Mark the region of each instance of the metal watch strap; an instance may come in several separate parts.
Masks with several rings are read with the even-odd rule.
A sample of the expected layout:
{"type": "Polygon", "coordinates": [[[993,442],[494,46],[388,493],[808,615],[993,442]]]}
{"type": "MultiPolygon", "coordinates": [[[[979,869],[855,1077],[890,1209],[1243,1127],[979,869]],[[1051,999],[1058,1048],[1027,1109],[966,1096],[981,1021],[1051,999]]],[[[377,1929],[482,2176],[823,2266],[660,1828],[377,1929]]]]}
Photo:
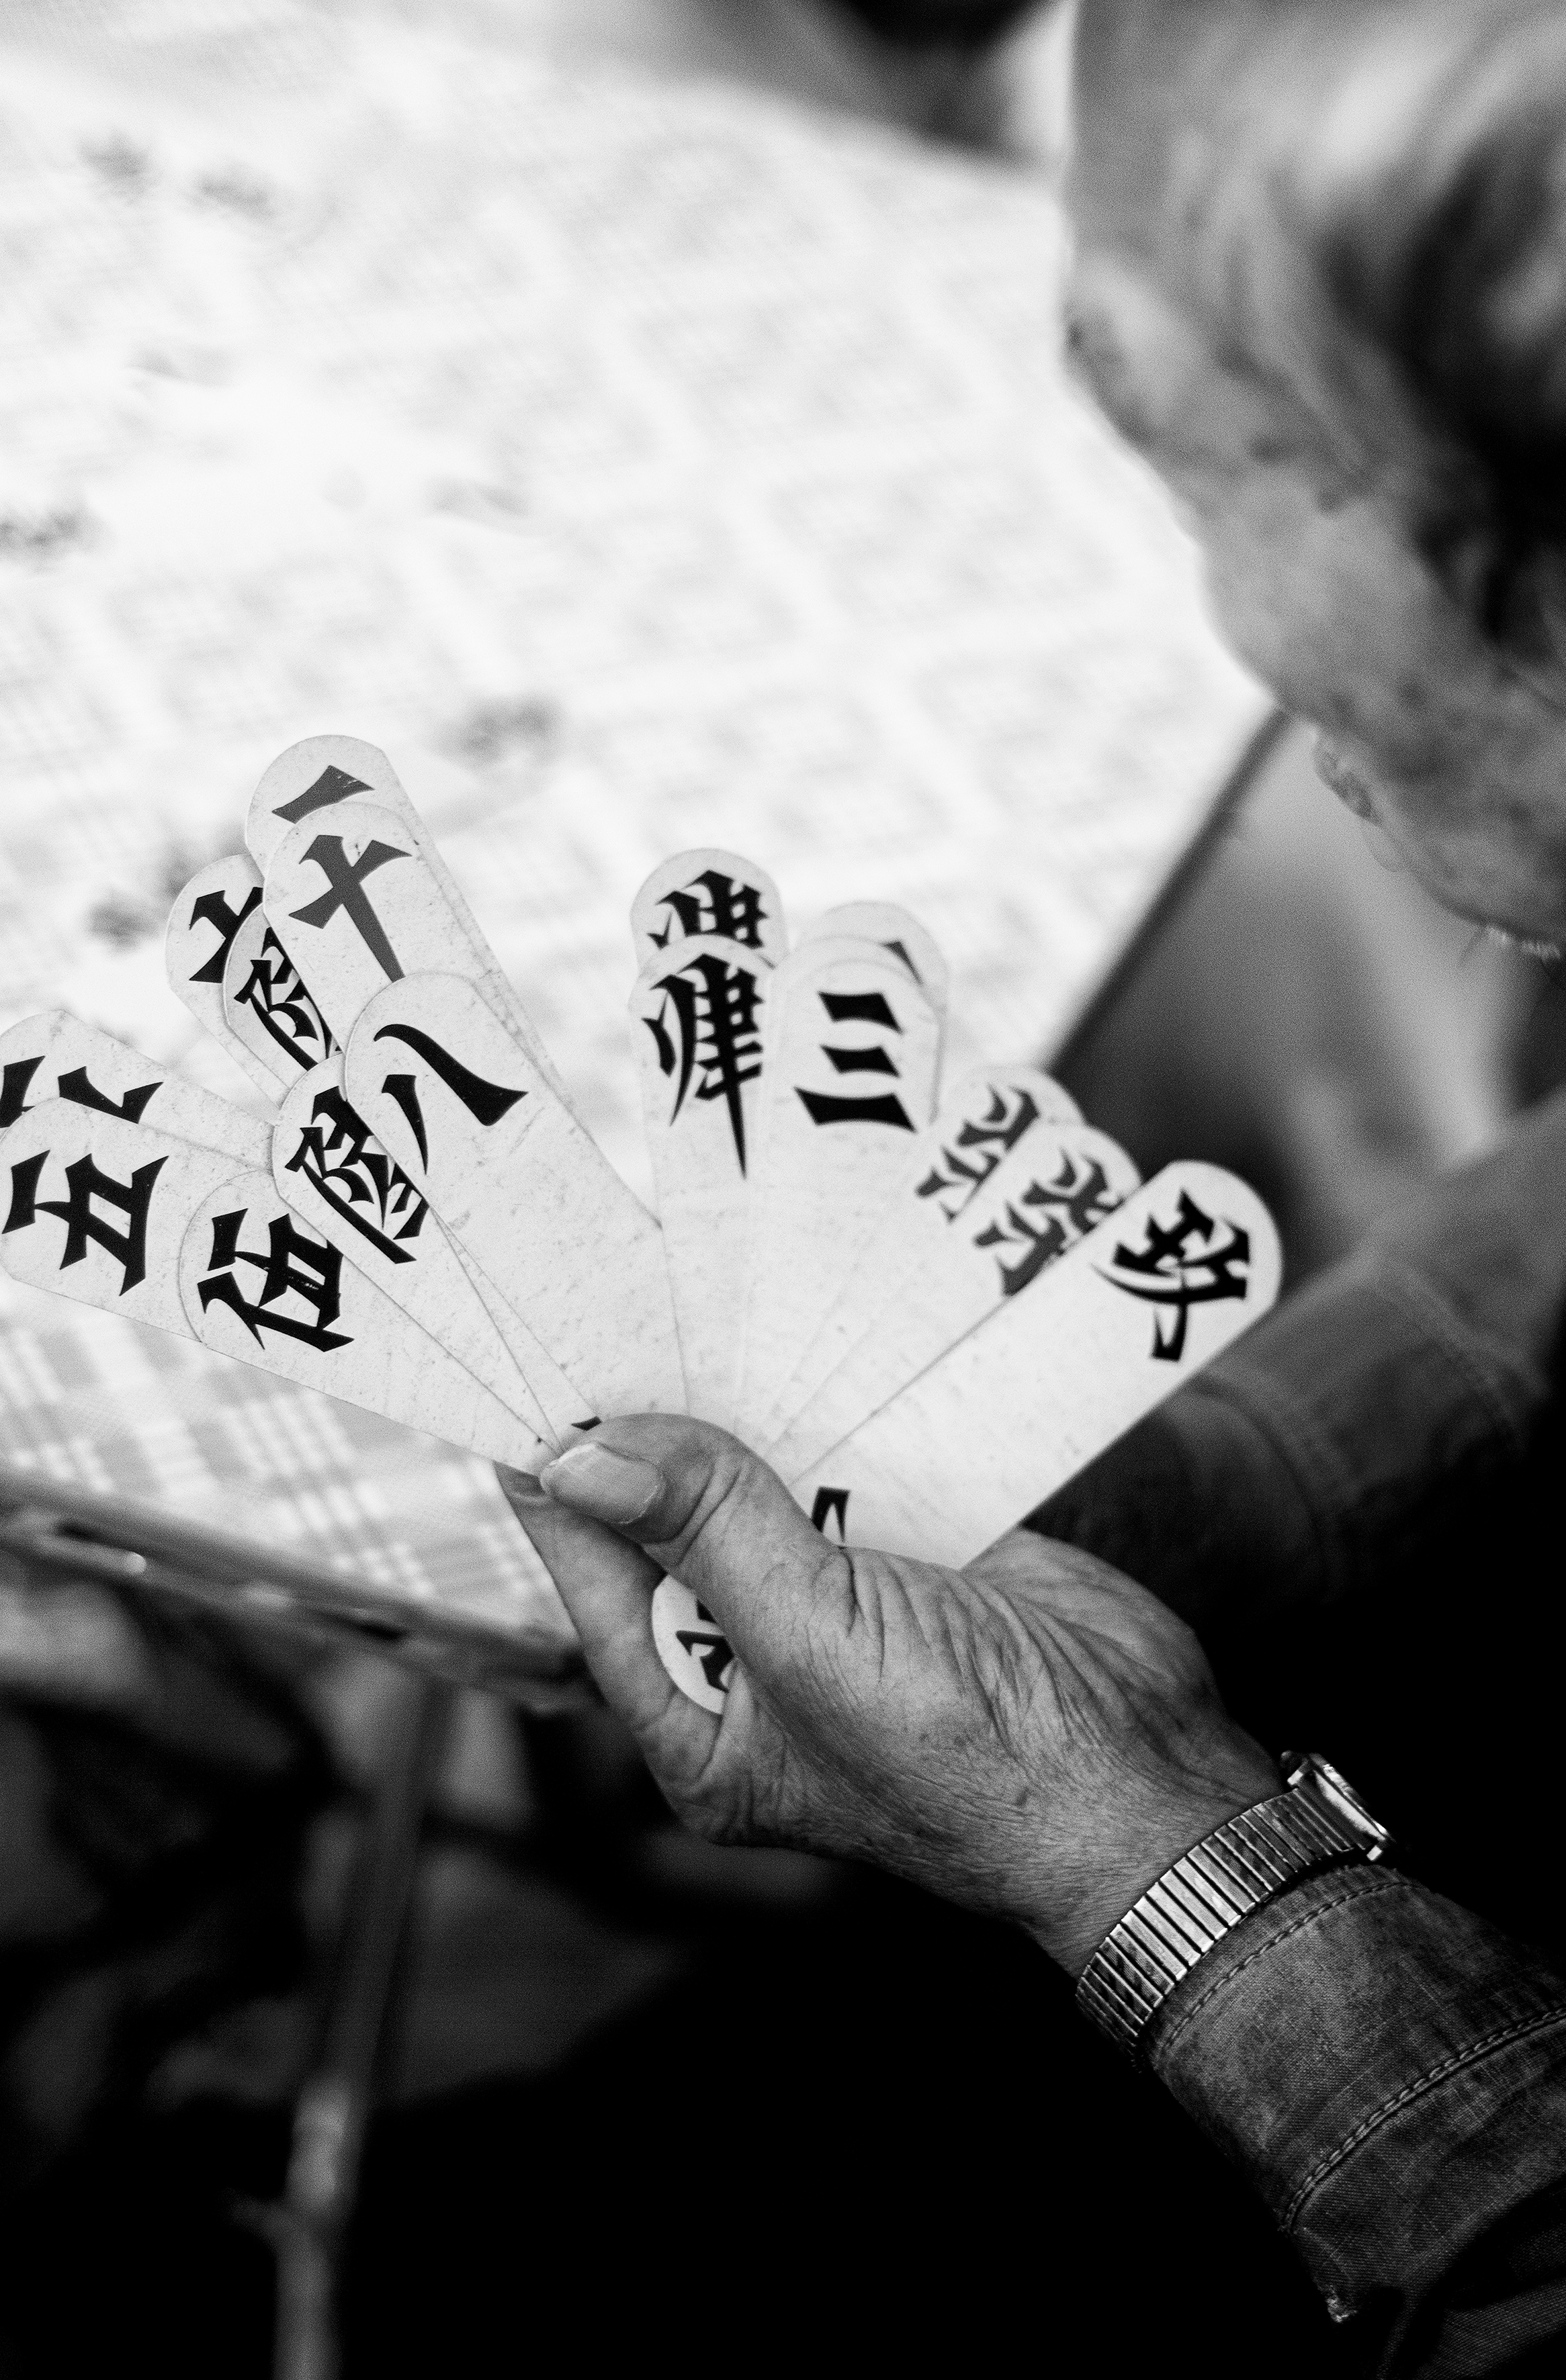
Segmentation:
{"type": "MultiPolygon", "coordinates": [[[[1236,1815],[1184,1854],[1145,1892],[1099,1945],[1079,1980],[1075,1999],[1082,2013],[1134,2057],[1149,2019],[1196,1962],[1246,1916],[1301,1878],[1336,1864],[1378,1856],[1389,1840],[1366,1813],[1366,1828],[1354,1828],[1316,1784],[1313,1760],[1307,1758],[1286,1791],[1236,1815]]],[[[1329,1768],[1333,1786],[1343,1784],[1329,1768]]]]}

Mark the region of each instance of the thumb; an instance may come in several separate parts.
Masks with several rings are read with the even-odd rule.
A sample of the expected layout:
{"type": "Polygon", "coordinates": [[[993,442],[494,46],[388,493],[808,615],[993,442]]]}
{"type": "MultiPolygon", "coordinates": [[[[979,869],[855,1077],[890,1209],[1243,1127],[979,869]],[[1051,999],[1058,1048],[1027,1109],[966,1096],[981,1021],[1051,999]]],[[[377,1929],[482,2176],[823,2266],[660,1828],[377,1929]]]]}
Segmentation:
{"type": "Polygon", "coordinates": [[[765,1666],[788,1653],[806,1618],[826,1596],[846,1597],[849,1578],[839,1549],[826,1544],[771,1469],[731,1435],[710,1425],[674,1416],[649,1415],[613,1419],[542,1470],[540,1482],[551,1499],[629,1537],[697,1595],[722,1626],[737,1654],[765,1666]]]}

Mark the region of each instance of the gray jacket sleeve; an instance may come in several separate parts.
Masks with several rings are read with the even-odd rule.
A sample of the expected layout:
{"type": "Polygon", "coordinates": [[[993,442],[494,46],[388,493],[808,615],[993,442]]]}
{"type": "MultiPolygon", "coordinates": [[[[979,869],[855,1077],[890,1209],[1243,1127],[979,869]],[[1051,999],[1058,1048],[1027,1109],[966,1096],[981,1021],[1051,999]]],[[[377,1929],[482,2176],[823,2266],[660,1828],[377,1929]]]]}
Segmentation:
{"type": "MultiPolygon", "coordinates": [[[[1401,1579],[1407,1658],[1380,1713],[1389,1735],[1414,1721],[1415,1759],[1447,1789],[1446,1815],[1476,1813],[1475,1896],[1491,1906],[1507,1860],[1524,1930],[1553,1931],[1560,1860],[1559,1815],[1496,1785],[1508,1733],[1549,1706],[1529,1676],[1553,1661],[1563,1463],[1557,1353],[1566,1305],[1566,1099],[1536,1111],[1498,1155],[1440,1184],[1273,1317],[1036,1515],[1032,1525],[1089,1547],[1155,1589],[1219,1648],[1250,1641],[1269,1659],[1389,1600],[1388,1582],[1401,1579]],[[1443,1717],[1426,1707],[1427,1643],[1439,1635],[1458,1688],[1443,1717]],[[1524,1511],[1539,1514],[1545,1559],[1518,1527],[1524,1511]]],[[[1145,2046],[1151,2070],[1247,2177],[1304,2257],[1359,2368],[1403,2376],[1566,2369],[1566,1968],[1408,1873],[1376,1867],[1310,1879],[1247,1919],[1193,1971],[1155,2019],[1145,2046]]],[[[1445,1842],[1421,1844],[1421,1865],[1441,1872],[1445,1842]]]]}

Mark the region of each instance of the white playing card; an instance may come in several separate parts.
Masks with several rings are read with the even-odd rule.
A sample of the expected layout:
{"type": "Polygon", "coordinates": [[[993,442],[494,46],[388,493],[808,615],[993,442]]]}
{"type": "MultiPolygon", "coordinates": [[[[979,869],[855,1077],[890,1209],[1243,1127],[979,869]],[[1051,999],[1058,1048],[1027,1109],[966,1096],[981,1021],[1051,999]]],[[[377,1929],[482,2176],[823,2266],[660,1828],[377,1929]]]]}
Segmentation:
{"type": "Polygon", "coordinates": [[[912,914],[896,904],[865,901],[840,905],[827,912],[800,936],[800,944],[823,939],[854,939],[870,941],[889,952],[922,985],[934,1008],[943,1015],[948,1002],[949,972],[945,959],[932,934],[912,914]]]}
{"type": "Polygon", "coordinates": [[[734,1655],[711,1614],[688,1587],[671,1576],[661,1578],[653,1593],[650,1615],[654,1644],[668,1674],[687,1698],[717,1716],[724,1709],[734,1670],[734,1655]]]}
{"type": "MultiPolygon", "coordinates": [[[[428,966],[475,980],[558,1095],[569,1106],[569,1097],[524,1005],[486,941],[468,905],[419,813],[383,751],[359,739],[330,734],[306,739],[283,753],[265,771],[252,798],[246,823],[246,840],[254,861],[265,875],[287,833],[313,820],[326,839],[322,869],[314,879],[315,893],[331,892],[326,872],[333,865],[331,844],[339,831],[334,815],[343,804],[359,799],[391,816],[413,837],[422,867],[443,899],[465,949],[449,948],[428,966]]],[[[334,1026],[339,1040],[346,1040],[352,1020],[346,1016],[334,1026]]],[[[313,979],[308,953],[296,953],[304,974],[313,979]]],[[[315,837],[307,834],[298,846],[306,850],[315,837]]],[[[420,971],[409,963],[404,972],[420,971]]]]}
{"type": "Polygon", "coordinates": [[[235,929],[224,965],[223,1014],[233,1042],[243,1046],[256,1065],[272,1069],[273,1099],[337,1047],[312,992],[271,923],[264,907],[257,905],[235,929]]]}
{"type": "Polygon", "coordinates": [[[629,1001],[633,1048],[690,1413],[727,1427],[733,1419],[746,1277],[748,1184],[762,1072],[762,1026],[770,966],[757,953],[720,936],[696,935],[674,941],[644,968],[629,1001]]]}
{"type": "Polygon", "coordinates": [[[190,1329],[207,1347],[508,1465],[536,1473],[555,1450],[353,1266],[345,1265],[334,1246],[302,1227],[267,1173],[238,1175],[208,1195],[188,1222],[179,1259],[178,1286],[190,1329]]]}
{"type": "Polygon", "coordinates": [[[0,1258],[12,1278],[212,1345],[258,1366],[506,1463],[535,1470],[552,1450],[331,1247],[307,1231],[277,1195],[270,1172],[236,1171],[232,1158],[68,1100],[50,1100],[30,1111],[0,1135],[0,1185],[6,1195],[0,1258]]]}
{"type": "Polygon", "coordinates": [[[1141,1175],[1118,1145],[1080,1122],[1048,1122],[1038,1110],[1053,1086],[1030,1068],[979,1071],[946,1099],[854,1271],[761,1430],[769,1461],[802,1460],[832,1445],[1007,1296],[1016,1294],[1137,1187],[1141,1175]]]}
{"type": "Polygon", "coordinates": [[[340,1053],[301,1076],[282,1102],[269,1159],[277,1190],[300,1219],[358,1269],[541,1439],[558,1439],[528,1378],[426,1200],[350,1106],[343,1088],[340,1053]]]}
{"type": "Polygon", "coordinates": [[[109,1035],[86,1025],[64,1010],[52,1010],[18,1023],[0,1037],[0,1129],[44,1099],[61,1098],[133,1122],[144,1122],[227,1155],[241,1164],[266,1164],[270,1144],[270,1125],[220,1098],[181,1079],[109,1035]]]}
{"type": "Polygon", "coordinates": [[[892,1297],[860,1340],[767,1449],[768,1458],[788,1478],[809,1467],[1010,1298],[1030,1287],[1136,1190],[1141,1177],[1129,1157],[1108,1136],[1081,1123],[1034,1128],[1026,1167],[1002,1169],[965,1212],[947,1223],[932,1199],[923,1210],[925,1249],[894,1286],[892,1297]]]}
{"type": "Polygon", "coordinates": [[[268,913],[295,963],[319,989],[324,1011],[344,1043],[361,1010],[379,990],[410,973],[450,971],[474,980],[482,969],[436,877],[423,862],[418,836],[406,818],[364,800],[344,800],[325,821],[306,818],[275,845],[267,868],[268,913]]]}
{"type": "MultiPolygon", "coordinates": [[[[294,826],[334,809],[344,801],[363,795],[382,808],[400,813],[408,824],[423,827],[385,752],[360,739],[336,734],[307,737],[285,749],[265,770],[250,800],[245,825],[245,844],[263,875],[275,850],[294,826]]],[[[445,873],[437,856],[433,864],[445,873]]]]}
{"type": "Polygon", "coordinates": [[[1167,1168],[1042,1276],[1026,1295],[1009,1300],[829,1453],[788,1482],[817,1526],[836,1539],[956,1566],[970,1562],[1225,1347],[1274,1303],[1281,1271],[1277,1236],[1266,1209],[1247,1185],[1215,1166],[1184,1162],[1167,1168]]]}
{"type": "Polygon", "coordinates": [[[809,1343],[904,1176],[908,1148],[931,1118],[939,1063],[941,1022],[922,989],[896,959],[860,942],[825,939],[803,945],[774,970],[768,986],[758,1156],[751,1191],[750,1256],[735,1428],[748,1438],[809,1343]]]}
{"type": "Polygon", "coordinates": [[[779,1383],[768,1411],[757,1424],[756,1445],[768,1452],[793,1419],[903,1291],[905,1276],[945,1253],[943,1226],[965,1202],[1015,1162],[1025,1135],[1045,1123],[1077,1120],[1076,1105],[1053,1079],[1028,1066],[977,1068],[943,1092],[934,1120],[908,1144],[896,1189],[788,1378],[779,1383]]]}
{"type": "MultiPolygon", "coordinates": [[[[268,875],[274,914],[293,959],[307,969],[333,1030],[345,1039],[366,1004],[381,989],[408,974],[454,969],[472,983],[496,1016],[504,1014],[495,993],[499,971],[467,936],[431,866],[416,823],[400,812],[345,795],[334,803],[325,820],[309,813],[273,844],[268,875]]],[[[591,1401],[518,1317],[470,1251],[458,1245],[456,1254],[514,1351],[553,1432],[562,1436],[588,1417],[591,1401]]],[[[553,1092],[559,1080],[546,1065],[538,1068],[553,1092]]]]}
{"type": "Polygon", "coordinates": [[[701,847],[674,855],[652,871],[635,896],[630,915],[638,974],[677,941],[699,936],[717,936],[738,943],[770,965],[776,965],[788,953],[786,921],[776,885],[765,870],[739,855],[716,847],[701,847]]]}
{"type": "Polygon", "coordinates": [[[560,1098],[560,1084],[530,1024],[523,1033],[515,1023],[520,1008],[489,949],[471,937],[433,869],[416,829],[404,815],[358,797],[336,804],[326,821],[307,817],[274,847],[267,870],[267,910],[295,962],[315,988],[334,1034],[345,1043],[364,1006],[385,984],[415,974],[455,974],[472,982],[560,1098]]]}
{"type": "Polygon", "coordinates": [[[279,1077],[276,1066],[255,1057],[248,1042],[234,1035],[224,1010],[223,976],[235,934],[243,921],[261,907],[261,874],[249,856],[242,852],[217,860],[195,873],[174,901],[165,934],[164,963],[168,984],[205,1031],[226,1050],[253,1082],[269,1099],[275,1098],[279,1077]]]}
{"type": "Polygon", "coordinates": [[[545,1416],[549,1437],[563,1446],[571,1440],[575,1433],[595,1427],[601,1415],[593,1410],[593,1401],[569,1378],[476,1260],[443,1223],[448,1242],[478,1296],[489,1310],[545,1416]]]}
{"type": "Polygon", "coordinates": [[[351,1102],[430,1199],[431,1205],[569,1378],[594,1399],[593,1412],[685,1409],[675,1325],[659,1229],[471,984],[443,974],[391,982],[365,1007],[347,1044],[344,1081],[351,1102]]]}
{"type": "Polygon", "coordinates": [[[189,1336],[177,1286],[178,1258],[185,1230],[205,1196],[237,1172],[235,1158],[143,1124],[93,1111],[69,1099],[52,1099],[30,1109],[0,1136],[0,1187],[6,1217],[0,1227],[0,1260],[14,1279],[189,1336]]]}

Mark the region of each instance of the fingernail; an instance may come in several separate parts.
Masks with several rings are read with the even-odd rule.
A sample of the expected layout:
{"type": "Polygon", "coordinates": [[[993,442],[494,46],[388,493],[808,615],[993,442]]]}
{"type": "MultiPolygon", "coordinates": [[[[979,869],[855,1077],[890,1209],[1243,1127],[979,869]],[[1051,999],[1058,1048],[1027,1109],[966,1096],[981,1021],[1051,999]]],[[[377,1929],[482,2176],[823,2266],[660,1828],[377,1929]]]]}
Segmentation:
{"type": "Polygon", "coordinates": [[[540,1503],[548,1501],[538,1477],[496,1462],[495,1468],[504,1493],[512,1503],[540,1503]]]}
{"type": "Polygon", "coordinates": [[[619,1456],[600,1444],[577,1445],[544,1467],[540,1481],[549,1496],[572,1509],[615,1525],[626,1525],[645,1517],[662,1491],[662,1478],[654,1465],[636,1458],[619,1456]]]}

